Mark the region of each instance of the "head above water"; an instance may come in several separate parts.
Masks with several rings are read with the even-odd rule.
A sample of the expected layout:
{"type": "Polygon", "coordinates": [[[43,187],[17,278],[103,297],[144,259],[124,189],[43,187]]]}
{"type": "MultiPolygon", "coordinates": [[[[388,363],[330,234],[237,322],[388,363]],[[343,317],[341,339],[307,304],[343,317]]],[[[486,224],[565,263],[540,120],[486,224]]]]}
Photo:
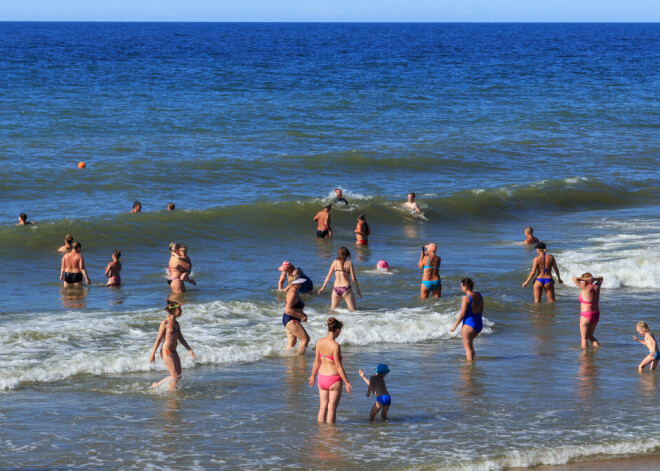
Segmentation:
{"type": "Polygon", "coordinates": [[[543,242],[539,242],[535,245],[535,249],[545,252],[546,250],[546,244],[543,242]]]}
{"type": "Polygon", "coordinates": [[[65,244],[70,245],[73,243],[73,236],[69,234],[68,233],[65,237],[65,244]]]}
{"type": "Polygon", "coordinates": [[[72,249],[79,252],[81,249],[81,243],[76,241],[72,243],[72,249]]]}
{"type": "Polygon", "coordinates": [[[20,213],[19,215],[19,219],[21,222],[25,222],[26,221],[28,216],[27,215],[26,213],[20,213]]]}
{"type": "Polygon", "coordinates": [[[389,269],[389,265],[387,261],[383,260],[379,260],[378,265],[377,263],[377,268],[381,269],[385,269],[385,270],[389,269]]]}
{"type": "Polygon", "coordinates": [[[415,200],[416,196],[414,192],[412,192],[408,194],[408,201],[412,201],[411,202],[415,200]]]}
{"type": "Polygon", "coordinates": [[[330,211],[332,207],[332,204],[330,203],[328,203],[323,206],[326,210],[330,211]]]}
{"type": "Polygon", "coordinates": [[[366,217],[364,213],[363,213],[359,215],[358,216],[358,220],[362,221],[366,221],[366,217]]]}
{"type": "Polygon", "coordinates": [[[337,197],[340,198],[342,197],[342,190],[338,188],[337,188],[333,191],[335,191],[337,197]]]}
{"type": "Polygon", "coordinates": [[[280,271],[285,272],[283,271],[288,271],[293,268],[293,266],[290,262],[286,261],[283,261],[281,266],[277,269],[280,271]]]}
{"type": "Polygon", "coordinates": [[[340,321],[333,317],[332,317],[327,320],[328,330],[330,332],[335,332],[340,331],[343,327],[343,322],[340,321]]]}
{"type": "Polygon", "coordinates": [[[648,324],[647,323],[643,321],[639,321],[636,325],[638,331],[649,332],[650,330],[650,328],[648,324]]]}
{"type": "Polygon", "coordinates": [[[378,364],[376,368],[375,369],[375,373],[379,375],[385,375],[389,373],[391,371],[390,370],[387,364],[378,364]]]}
{"type": "Polygon", "coordinates": [[[593,279],[593,275],[589,272],[586,272],[580,276],[582,277],[580,278],[585,279],[593,279]]]}
{"type": "Polygon", "coordinates": [[[430,243],[425,246],[426,252],[435,254],[437,252],[437,248],[436,244],[432,243],[430,243]]]}
{"type": "Polygon", "coordinates": [[[170,210],[170,211],[175,209],[175,204],[172,202],[171,201],[168,205],[168,210],[170,210]]]}
{"type": "Polygon", "coordinates": [[[533,235],[533,228],[531,226],[527,226],[524,231],[526,235],[533,235]]]}
{"type": "Polygon", "coordinates": [[[180,314],[181,310],[181,305],[178,301],[172,300],[168,298],[166,301],[166,306],[165,311],[167,311],[169,315],[174,314],[178,311],[180,314]]]}
{"type": "Polygon", "coordinates": [[[139,209],[137,210],[141,209],[141,203],[139,201],[135,201],[133,204],[133,209],[139,209]]]}
{"type": "Polygon", "coordinates": [[[340,247],[337,252],[337,259],[342,262],[342,266],[346,259],[351,257],[350,251],[345,247],[340,247]]]}
{"type": "Polygon", "coordinates": [[[172,253],[176,252],[180,248],[180,244],[175,242],[171,242],[169,245],[169,251],[172,253]]]}
{"type": "Polygon", "coordinates": [[[465,278],[461,280],[461,285],[471,291],[473,290],[474,286],[474,284],[471,278],[465,278]]]}
{"type": "Polygon", "coordinates": [[[121,256],[121,250],[117,249],[113,251],[112,256],[115,258],[119,259],[121,256]]]}

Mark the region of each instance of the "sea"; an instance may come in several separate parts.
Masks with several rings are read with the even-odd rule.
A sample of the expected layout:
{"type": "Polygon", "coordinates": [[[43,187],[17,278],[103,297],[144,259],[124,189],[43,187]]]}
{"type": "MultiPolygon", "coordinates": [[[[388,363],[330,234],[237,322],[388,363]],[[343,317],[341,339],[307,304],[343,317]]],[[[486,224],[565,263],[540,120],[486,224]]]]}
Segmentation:
{"type": "Polygon", "coordinates": [[[660,330],[660,24],[242,23],[20,23],[0,22],[0,253],[5,291],[0,311],[0,469],[196,470],[223,469],[499,470],[646,455],[660,457],[658,373],[636,371],[647,350],[632,339],[639,319],[660,330]],[[304,296],[311,350],[303,358],[286,351],[278,267],[286,260],[301,267],[319,289],[340,246],[349,248],[362,294],[355,313],[342,306],[331,313],[329,292],[304,296]],[[170,241],[187,244],[196,282],[182,297],[181,330],[198,357],[195,363],[181,346],[183,379],[177,392],[150,387],[168,374],[162,360],[148,361],[169,292],[166,276],[170,241]],[[330,315],[345,322],[339,341],[353,394],[343,393],[335,426],[317,424],[318,392],[308,384],[315,342],[325,335],[330,315]],[[556,283],[556,304],[534,304],[531,287],[522,288],[536,251],[522,243],[527,225],[555,257],[564,283],[556,283]],[[470,276],[485,299],[484,329],[475,342],[477,362],[467,364],[459,332],[450,332],[461,304],[460,279],[470,276]],[[604,277],[596,336],[603,347],[580,349],[578,290],[570,279],[585,272],[604,277]],[[91,287],[62,289],[58,249],[67,233],[81,243],[91,287]],[[390,365],[386,382],[392,398],[388,422],[367,422],[372,403],[357,369],[370,373],[379,362],[390,365]],[[442,298],[421,300],[418,263],[421,246],[436,242],[441,260],[442,298]],[[350,204],[332,207],[333,239],[316,239],[314,216],[334,195],[339,187],[350,204]],[[114,249],[122,250],[122,287],[106,288],[104,270],[114,249]],[[354,228],[361,212],[371,227],[369,246],[356,248],[354,228]],[[416,192],[423,216],[402,208],[408,192],[416,192]],[[22,211],[35,225],[15,226],[22,211]],[[376,270],[379,259],[389,262],[389,272],[376,270]],[[140,214],[129,213],[135,200],[143,204],[140,214]]]}

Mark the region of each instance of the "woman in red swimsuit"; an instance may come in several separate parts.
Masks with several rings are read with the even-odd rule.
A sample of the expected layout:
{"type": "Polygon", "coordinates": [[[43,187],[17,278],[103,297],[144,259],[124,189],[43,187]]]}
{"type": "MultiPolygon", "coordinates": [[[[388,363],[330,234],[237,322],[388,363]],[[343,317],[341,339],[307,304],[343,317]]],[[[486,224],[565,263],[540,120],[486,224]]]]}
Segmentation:
{"type": "Polygon", "coordinates": [[[197,358],[194,353],[182,335],[179,324],[176,319],[181,316],[182,312],[180,304],[169,299],[166,301],[167,305],[165,309],[168,313],[168,317],[161,322],[157,338],[149,358],[150,363],[154,363],[156,350],[162,341],[161,356],[171,376],[165,378],[159,382],[153,384],[152,387],[156,387],[165,381],[170,380],[169,390],[174,390],[181,377],[181,364],[180,359],[176,350],[178,340],[189,351],[193,361],[197,358]]]}
{"type": "Polygon", "coordinates": [[[332,317],[327,320],[329,334],[317,342],[312,374],[309,378],[309,384],[312,388],[318,372],[318,384],[320,403],[318,422],[332,424],[336,423],[336,410],[341,398],[342,381],[347,392],[351,393],[352,386],[346,377],[342,364],[341,346],[335,340],[340,334],[344,323],[332,317]]]}
{"type": "Polygon", "coordinates": [[[600,347],[599,343],[593,335],[600,317],[598,302],[599,304],[600,288],[603,281],[603,276],[594,277],[588,272],[579,277],[573,277],[573,282],[582,290],[578,298],[581,304],[580,325],[581,343],[582,349],[587,348],[590,340],[594,347],[600,347]]]}

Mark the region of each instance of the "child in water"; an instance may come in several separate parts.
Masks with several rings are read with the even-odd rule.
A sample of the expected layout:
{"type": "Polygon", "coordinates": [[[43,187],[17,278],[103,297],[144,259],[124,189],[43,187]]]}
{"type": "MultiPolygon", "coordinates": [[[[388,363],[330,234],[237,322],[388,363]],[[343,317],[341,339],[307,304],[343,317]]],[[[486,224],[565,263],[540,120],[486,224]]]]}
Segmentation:
{"type": "Polygon", "coordinates": [[[644,342],[633,335],[632,338],[636,341],[644,345],[648,348],[650,353],[646,356],[638,366],[638,372],[642,374],[644,366],[650,364],[650,370],[655,372],[659,359],[660,361],[660,353],[658,349],[658,345],[655,337],[650,331],[649,325],[646,322],[640,321],[636,325],[638,334],[644,336],[644,342]]]}
{"type": "Polygon", "coordinates": [[[391,401],[384,379],[386,375],[390,370],[386,364],[379,364],[375,369],[375,375],[367,379],[362,369],[359,370],[359,374],[364,381],[368,384],[368,389],[366,395],[367,398],[373,390],[376,400],[371,410],[369,416],[369,421],[373,422],[376,415],[381,409],[381,417],[383,421],[387,421],[387,414],[391,401]]]}
{"type": "Polygon", "coordinates": [[[105,286],[117,286],[121,284],[120,272],[122,267],[121,262],[118,261],[121,255],[121,250],[114,250],[112,254],[112,260],[107,266],[105,270],[105,276],[109,279],[105,286]]]}

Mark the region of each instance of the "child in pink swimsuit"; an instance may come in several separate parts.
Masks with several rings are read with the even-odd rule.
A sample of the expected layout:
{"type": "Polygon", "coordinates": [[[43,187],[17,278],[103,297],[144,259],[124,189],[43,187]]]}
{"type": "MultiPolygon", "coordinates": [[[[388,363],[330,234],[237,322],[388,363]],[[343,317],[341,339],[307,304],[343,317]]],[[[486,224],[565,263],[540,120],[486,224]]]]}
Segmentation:
{"type": "Polygon", "coordinates": [[[121,256],[121,250],[114,250],[112,256],[112,260],[107,266],[105,270],[105,276],[109,279],[105,286],[117,286],[121,284],[120,272],[122,268],[122,263],[118,261],[121,256]]]}

